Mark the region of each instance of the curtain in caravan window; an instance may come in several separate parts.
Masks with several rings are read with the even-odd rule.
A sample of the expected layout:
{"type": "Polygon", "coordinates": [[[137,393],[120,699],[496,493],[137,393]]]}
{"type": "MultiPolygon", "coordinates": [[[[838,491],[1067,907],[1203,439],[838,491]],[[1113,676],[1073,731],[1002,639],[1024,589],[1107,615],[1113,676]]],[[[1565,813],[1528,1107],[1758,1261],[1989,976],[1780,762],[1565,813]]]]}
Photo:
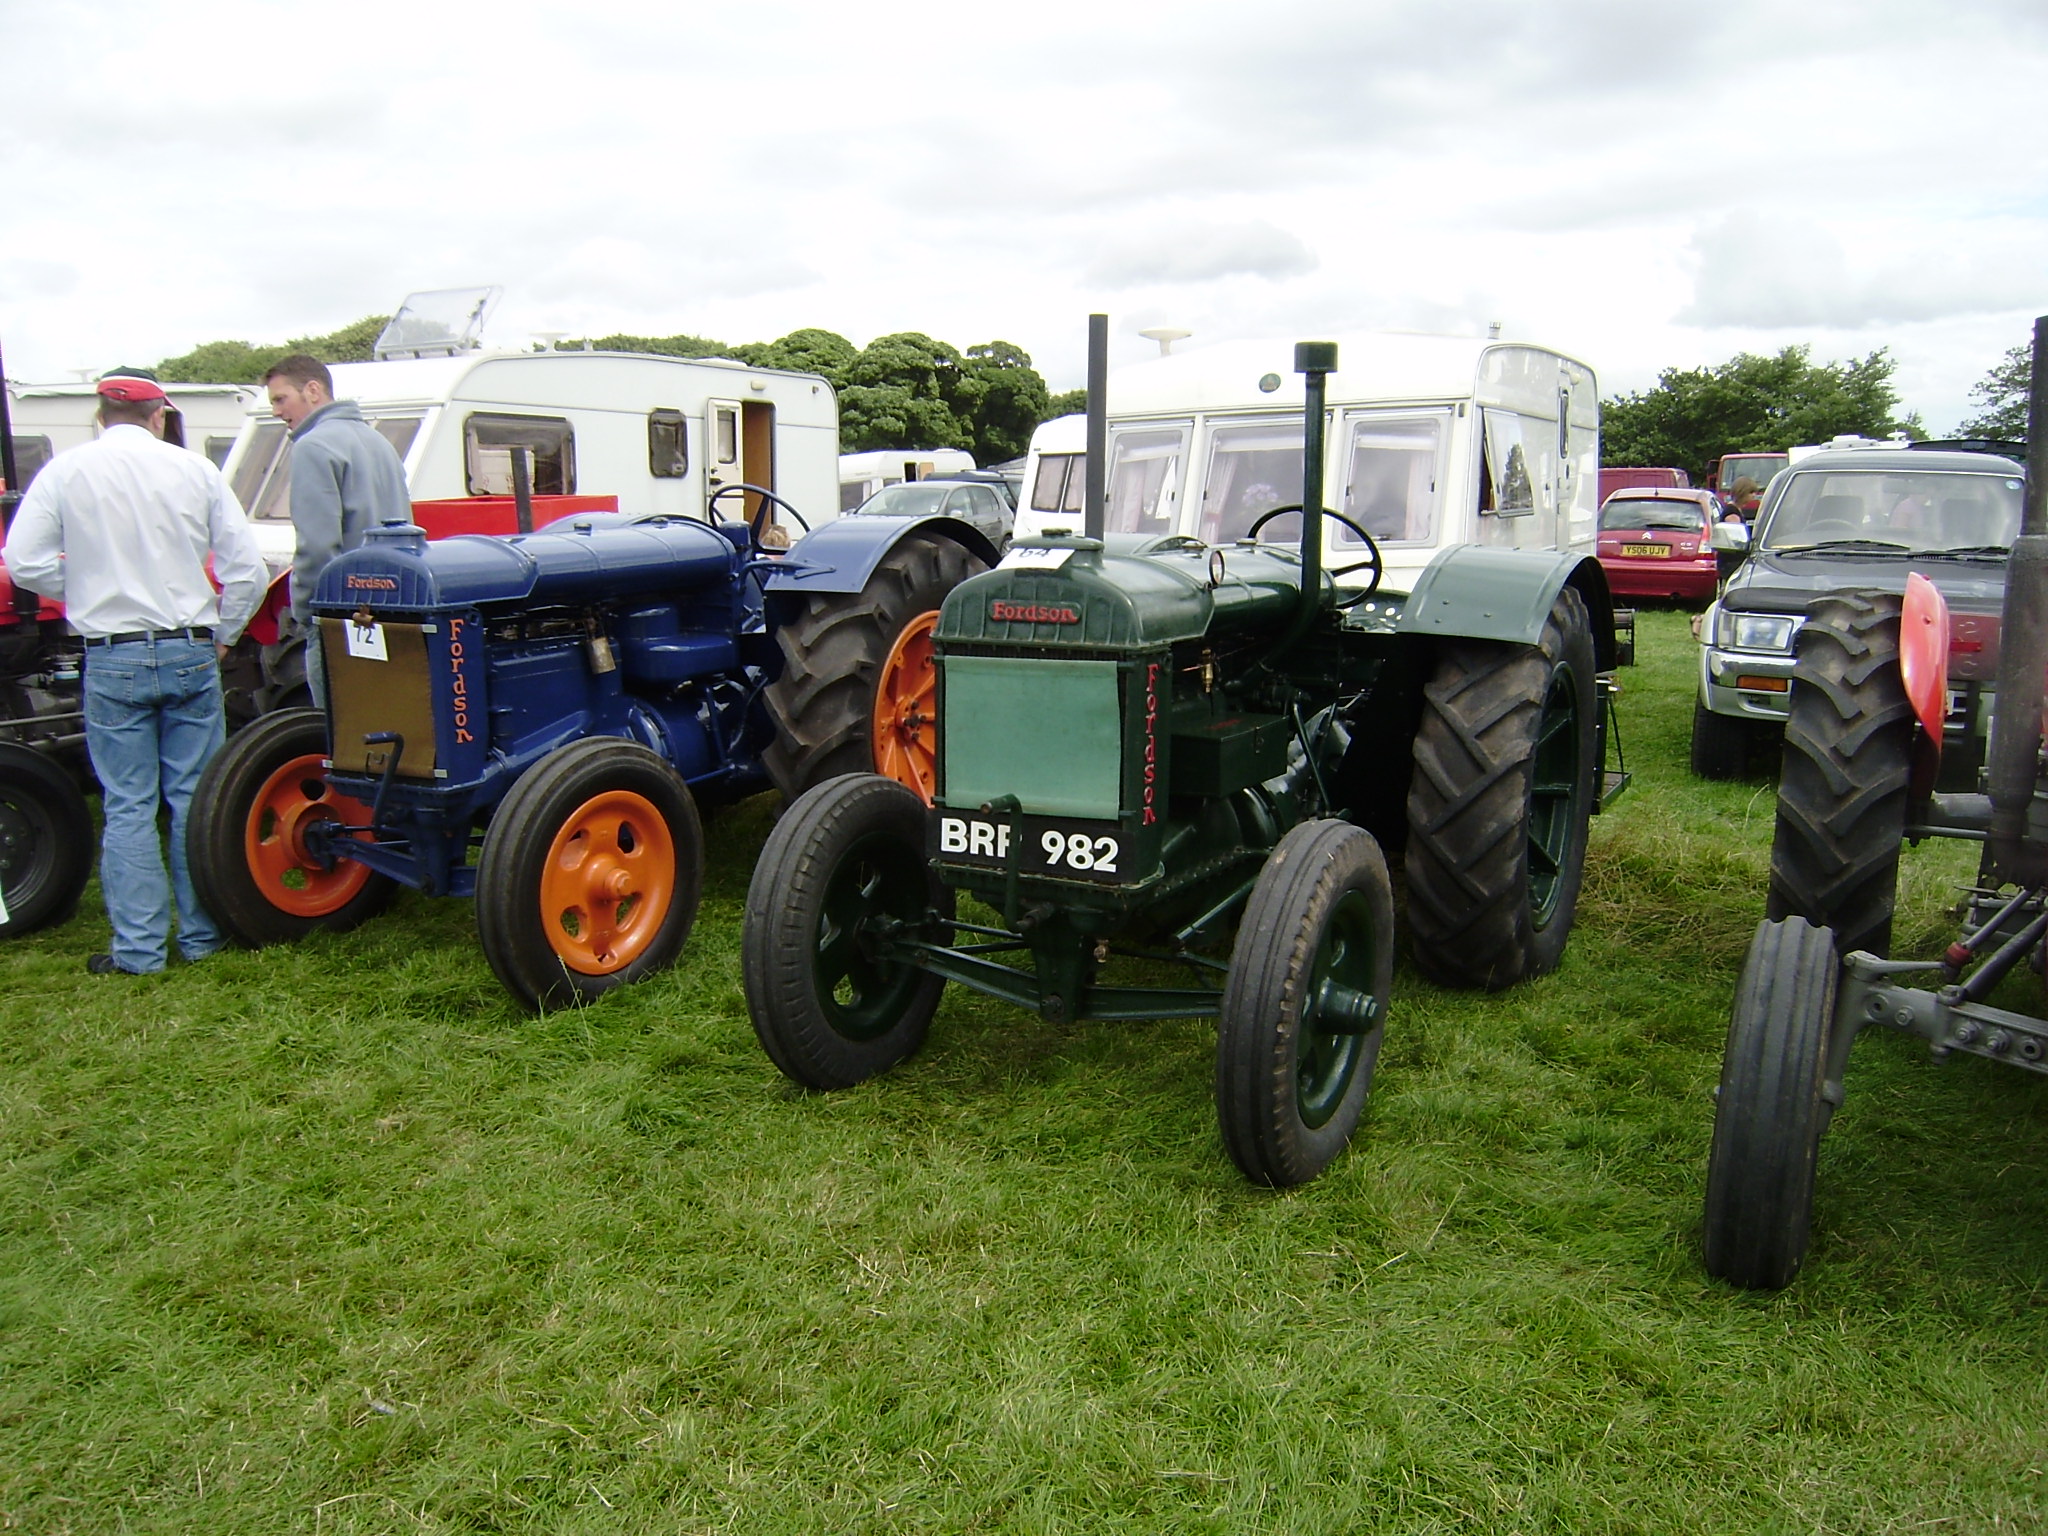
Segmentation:
{"type": "Polygon", "coordinates": [[[1536,509],[1535,468],[1525,436],[1523,419],[1513,412],[1482,408],[1487,476],[1485,490],[1489,498],[1482,510],[1508,515],[1532,514],[1536,509]]]}
{"type": "MultiPolygon", "coordinates": [[[[1444,416],[1356,417],[1349,424],[1342,511],[1381,542],[1424,543],[1434,540],[1436,500],[1444,416]]],[[[1332,545],[1357,544],[1356,538],[1338,524],[1327,524],[1325,532],[1332,545]]]]}
{"type": "MultiPolygon", "coordinates": [[[[1263,423],[1216,427],[1211,434],[1210,453],[1203,488],[1200,536],[1209,543],[1227,543],[1244,536],[1258,515],[1275,507],[1300,504],[1302,488],[1302,429],[1298,415],[1263,423]]],[[[1299,519],[1291,516],[1269,524],[1259,537],[1273,543],[1299,539],[1299,519]]]]}
{"type": "Polygon", "coordinates": [[[1188,427],[1178,426],[1120,431],[1112,435],[1106,493],[1105,527],[1110,531],[1152,534],[1171,533],[1188,427]]]}

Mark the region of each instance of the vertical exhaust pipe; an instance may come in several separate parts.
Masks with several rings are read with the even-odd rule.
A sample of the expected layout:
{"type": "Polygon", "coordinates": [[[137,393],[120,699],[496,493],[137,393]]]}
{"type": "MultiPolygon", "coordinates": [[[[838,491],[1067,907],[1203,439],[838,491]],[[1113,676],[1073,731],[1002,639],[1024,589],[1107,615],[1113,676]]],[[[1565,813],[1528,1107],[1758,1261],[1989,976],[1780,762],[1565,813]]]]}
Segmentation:
{"type": "Polygon", "coordinates": [[[1335,342],[1300,342],[1295,347],[1294,370],[1304,375],[1303,470],[1300,553],[1301,590],[1295,616],[1272,654],[1279,656],[1295,645],[1313,626],[1321,610],[1325,441],[1326,376],[1337,369],[1338,348],[1335,342]]]}
{"type": "Polygon", "coordinates": [[[1090,314],[1088,332],[1087,387],[1083,531],[1088,538],[1102,539],[1106,526],[1106,393],[1108,318],[1106,314],[1090,314]]]}
{"type": "Polygon", "coordinates": [[[2035,321],[2028,420],[2028,461],[2021,530],[2012,547],[2007,572],[1996,687],[1997,697],[1987,776],[1992,811],[1987,843],[1988,862],[1999,879],[2026,886],[2048,884],[2048,847],[2026,835],[2040,774],[2044,696],[2044,683],[2048,683],[2048,315],[2035,321]]]}

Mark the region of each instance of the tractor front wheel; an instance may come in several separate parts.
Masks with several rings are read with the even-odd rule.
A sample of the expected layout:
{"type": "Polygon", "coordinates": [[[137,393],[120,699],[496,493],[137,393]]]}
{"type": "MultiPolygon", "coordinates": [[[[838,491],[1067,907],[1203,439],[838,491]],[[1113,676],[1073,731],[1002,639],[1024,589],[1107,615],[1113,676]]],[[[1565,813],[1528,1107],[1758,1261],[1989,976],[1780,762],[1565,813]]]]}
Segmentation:
{"type": "Polygon", "coordinates": [[[827,779],[844,774],[879,772],[904,784],[929,805],[935,790],[934,679],[930,639],[943,599],[961,580],[985,568],[984,562],[950,539],[912,534],[885,554],[858,595],[813,593],[776,633],[784,660],[782,675],[764,692],[778,735],[764,754],[764,766],[788,802],[827,779]]]}
{"type": "Polygon", "coordinates": [[[913,1055],[924,1042],[944,984],[943,979],[883,950],[889,931],[920,928],[931,911],[950,918],[953,894],[930,874],[924,851],[925,808],[915,792],[878,774],[835,777],[805,794],[779,819],[760,856],[749,888],[742,945],[744,989],[757,1036],[777,1067],[802,1086],[821,1090],[848,1087],[877,1075],[913,1055]]]}
{"type": "Polygon", "coordinates": [[[1416,962],[1432,980],[1448,985],[1497,989],[1553,969],[1561,956],[1575,914],[1598,773],[1597,705],[1591,627],[1582,597],[1569,587],[1559,593],[1535,646],[1466,640],[1446,642],[1425,693],[1408,802],[1408,905],[1416,962]]]}
{"type": "Polygon", "coordinates": [[[19,937],[64,920],[72,913],[92,869],[93,837],[91,814],[84,796],[62,766],[38,751],[13,743],[0,743],[0,938],[19,937]]]}
{"type": "Polygon", "coordinates": [[[1746,1289],[1780,1289],[1793,1280],[1808,1246],[1818,1144],[1833,1111],[1822,1094],[1840,966],[1831,932],[1795,918],[1760,923],[1738,984],[1719,1083],[1705,1200],[1704,1260],[1710,1274],[1746,1289]]]}
{"type": "Polygon", "coordinates": [[[1914,723],[1899,664],[1901,599],[1895,594],[1856,592],[1818,598],[1799,633],[1772,852],[1766,916],[1775,919],[1797,916],[1834,931],[1841,953],[1866,950],[1883,958],[1889,951],[1898,872],[1907,818],[1914,723]]]}
{"type": "Polygon", "coordinates": [[[478,864],[476,916],[481,945],[492,970],[512,995],[530,1011],[573,1005],[668,967],[677,959],[695,918],[701,893],[703,855],[700,819],[685,782],[663,758],[639,744],[603,736],[575,742],[548,755],[519,779],[493,816],[478,864]]]}
{"type": "Polygon", "coordinates": [[[369,807],[331,790],[323,761],[329,745],[323,713],[307,708],[263,716],[231,738],[209,764],[194,795],[187,821],[188,862],[200,902],[234,940],[251,948],[296,941],[313,932],[351,929],[382,909],[393,893],[392,881],[359,863],[316,853],[308,837],[317,829],[339,824],[362,828],[357,837],[368,838],[369,807]]]}
{"type": "Polygon", "coordinates": [[[1260,1183],[1286,1187],[1313,1179],[1345,1148],[1362,1114],[1381,1044],[1391,982],[1394,925],[1390,876],[1381,850],[1371,834],[1344,821],[1324,820],[1298,825],[1285,836],[1263,866],[1241,923],[1220,1010],[1216,1081],[1219,1120],[1227,1150],[1244,1175],[1260,1183]]]}

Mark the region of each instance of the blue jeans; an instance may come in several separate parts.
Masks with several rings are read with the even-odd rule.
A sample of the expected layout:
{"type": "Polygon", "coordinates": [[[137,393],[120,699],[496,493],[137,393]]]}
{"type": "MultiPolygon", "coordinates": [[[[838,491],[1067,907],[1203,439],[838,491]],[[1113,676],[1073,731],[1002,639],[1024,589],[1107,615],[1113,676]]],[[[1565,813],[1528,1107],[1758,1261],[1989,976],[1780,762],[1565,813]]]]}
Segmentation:
{"type": "Polygon", "coordinates": [[[100,885],[113,930],[112,958],[124,971],[153,972],[165,968],[173,892],[179,919],[178,948],[187,960],[201,959],[223,946],[218,926],[200,904],[190,878],[185,845],[187,814],[203,769],[224,741],[224,714],[216,653],[210,644],[179,638],[88,647],[84,683],[87,745],[102,790],[104,818],[100,885]],[[170,877],[167,885],[158,814],[159,802],[170,808],[170,877]]]}

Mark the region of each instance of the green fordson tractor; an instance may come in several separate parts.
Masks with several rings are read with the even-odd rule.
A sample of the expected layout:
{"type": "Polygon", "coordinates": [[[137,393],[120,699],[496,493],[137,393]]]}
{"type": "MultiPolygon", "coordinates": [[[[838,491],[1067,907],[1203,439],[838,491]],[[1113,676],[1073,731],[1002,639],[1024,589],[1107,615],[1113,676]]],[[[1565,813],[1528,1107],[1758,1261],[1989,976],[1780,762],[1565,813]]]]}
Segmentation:
{"type": "Polygon", "coordinates": [[[1310,342],[1295,349],[1305,386],[1302,501],[1268,510],[1239,542],[1214,547],[1189,537],[1046,534],[948,595],[934,637],[937,784],[933,804],[893,780],[865,774],[828,780],[794,802],[767,842],[748,893],[744,983],[758,1038],[787,1076],[815,1090],[847,1087],[888,1069],[920,1049],[945,984],[954,981],[1054,1021],[1218,1018],[1217,1104],[1227,1150],[1251,1179],[1280,1186],[1310,1180],[1344,1148],[1362,1113],[1386,1021],[1396,940],[1387,850],[1405,850],[1409,942],[1424,974],[1450,984],[1498,989],[1555,965],[1573,920],[1591,816],[1623,779],[1604,770],[1616,620],[1597,562],[1574,554],[1464,544],[1439,550],[1408,594],[1380,591],[1381,551],[1354,518],[1298,513],[1323,504],[1324,388],[1337,348],[1310,342]],[[1320,523],[1342,523],[1351,562],[1325,571],[1320,523]],[[1266,542],[1285,525],[1300,544],[1266,542]]]}

